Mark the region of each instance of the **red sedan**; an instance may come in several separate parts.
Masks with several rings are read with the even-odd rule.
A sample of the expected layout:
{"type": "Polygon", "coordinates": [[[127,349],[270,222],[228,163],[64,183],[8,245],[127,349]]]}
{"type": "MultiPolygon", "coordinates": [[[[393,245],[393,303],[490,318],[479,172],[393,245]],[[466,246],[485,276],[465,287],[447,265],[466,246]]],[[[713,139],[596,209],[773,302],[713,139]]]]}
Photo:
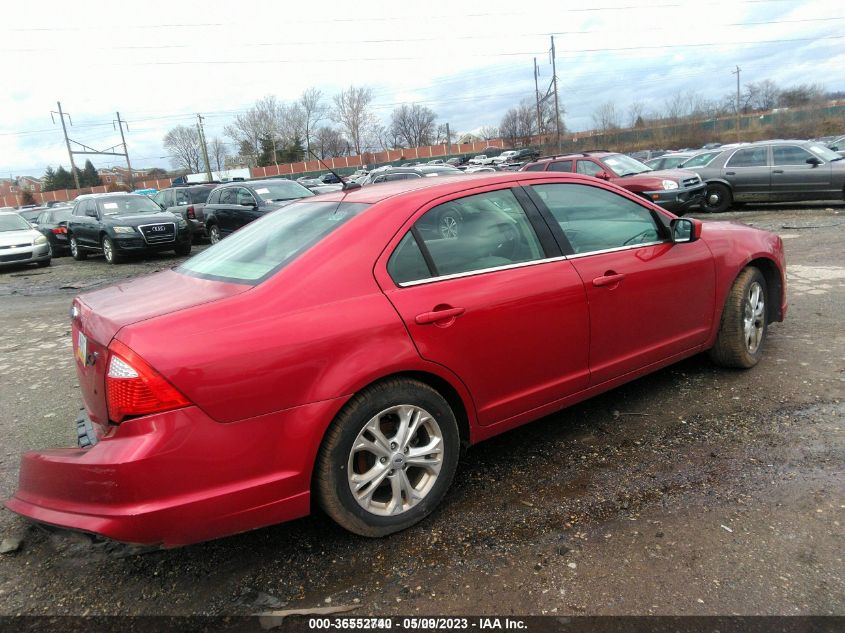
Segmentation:
{"type": "Polygon", "coordinates": [[[29,452],[22,459],[19,488],[6,507],[31,519],[135,543],[174,546],[222,536],[305,516],[315,503],[343,527],[365,536],[381,536],[409,527],[430,514],[448,491],[461,449],[705,350],[719,365],[748,368],[759,362],[769,323],[783,320],[786,310],[783,246],[777,235],[738,225],[679,218],[629,192],[591,177],[548,173],[499,173],[486,176],[403,181],[300,200],[251,224],[177,268],[78,296],[72,305],[72,336],[84,408],[77,423],[80,447],[29,452]]]}

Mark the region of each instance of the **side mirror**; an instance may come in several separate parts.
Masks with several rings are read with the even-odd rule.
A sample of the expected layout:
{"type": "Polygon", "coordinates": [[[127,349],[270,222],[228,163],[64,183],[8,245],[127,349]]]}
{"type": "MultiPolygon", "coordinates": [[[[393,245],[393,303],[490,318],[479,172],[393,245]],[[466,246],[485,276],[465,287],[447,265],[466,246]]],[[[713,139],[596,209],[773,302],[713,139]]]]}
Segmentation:
{"type": "Polygon", "coordinates": [[[256,202],[252,199],[247,199],[249,200],[244,200],[239,202],[239,205],[242,206],[255,208],[257,206],[256,202]]]}
{"type": "Polygon", "coordinates": [[[816,167],[822,163],[822,162],[819,158],[815,157],[811,157],[806,160],[806,163],[811,165],[814,167],[816,167]]]}
{"type": "Polygon", "coordinates": [[[610,179],[610,176],[606,171],[602,170],[595,174],[595,178],[601,179],[607,181],[610,179]]]}
{"type": "Polygon", "coordinates": [[[96,210],[87,210],[86,212],[86,216],[96,218],[98,218],[98,214],[96,210]]]}
{"type": "Polygon", "coordinates": [[[701,234],[702,224],[699,220],[687,218],[677,218],[670,221],[671,238],[673,243],[678,243],[693,242],[700,238],[701,234]]]}

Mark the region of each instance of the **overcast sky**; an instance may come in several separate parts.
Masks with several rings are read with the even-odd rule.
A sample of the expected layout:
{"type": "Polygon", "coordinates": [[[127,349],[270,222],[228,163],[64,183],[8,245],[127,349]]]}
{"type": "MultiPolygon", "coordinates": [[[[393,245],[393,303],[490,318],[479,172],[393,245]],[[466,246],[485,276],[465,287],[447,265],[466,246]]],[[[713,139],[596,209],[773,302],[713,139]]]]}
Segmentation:
{"type": "MultiPolygon", "coordinates": [[[[270,93],[285,101],[295,99],[306,87],[317,86],[328,96],[351,84],[373,87],[375,113],[385,120],[398,102],[426,104],[457,132],[498,124],[505,111],[524,97],[534,97],[533,56],[539,59],[542,83],[550,82],[549,35],[555,33],[560,96],[569,130],[591,129],[593,109],[612,98],[622,112],[635,99],[658,111],[667,97],[679,91],[696,91],[713,100],[735,89],[734,66],[741,66],[743,83],[769,78],[782,85],[816,81],[830,90],[845,90],[845,11],[842,0],[673,0],[517,1],[511,0],[403,2],[392,0],[297,2],[148,0],[142,3],[40,0],[35,6],[26,2],[4,3],[0,28],[0,55],[5,70],[0,105],[0,176],[42,175],[47,165],[69,164],[60,126],[49,118],[59,99],[72,117],[71,138],[102,150],[121,141],[112,124],[116,110],[129,122],[127,141],[134,167],[171,166],[160,140],[176,124],[195,124],[197,111],[206,116],[207,137],[222,136],[223,125],[257,99],[270,93]]],[[[122,163],[119,157],[93,157],[97,168],[122,163]]]]}

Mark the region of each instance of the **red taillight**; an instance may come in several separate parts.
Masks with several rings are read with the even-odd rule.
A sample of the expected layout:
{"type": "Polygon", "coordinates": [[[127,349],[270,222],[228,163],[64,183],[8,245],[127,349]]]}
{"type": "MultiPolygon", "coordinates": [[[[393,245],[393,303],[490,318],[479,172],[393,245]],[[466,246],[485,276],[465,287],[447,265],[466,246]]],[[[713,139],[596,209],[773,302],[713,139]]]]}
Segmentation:
{"type": "Polygon", "coordinates": [[[65,234],[68,232],[67,231],[66,227],[60,226],[59,226],[52,229],[52,233],[57,234],[65,234]]]}
{"type": "Polygon", "coordinates": [[[195,210],[193,206],[188,206],[186,212],[187,218],[190,219],[196,219],[195,210]]]}
{"type": "Polygon", "coordinates": [[[186,406],[191,404],[179,391],[127,346],[117,341],[113,341],[109,348],[110,353],[106,377],[106,391],[109,417],[111,421],[119,423],[129,416],[135,416],[161,412],[186,406]]]}

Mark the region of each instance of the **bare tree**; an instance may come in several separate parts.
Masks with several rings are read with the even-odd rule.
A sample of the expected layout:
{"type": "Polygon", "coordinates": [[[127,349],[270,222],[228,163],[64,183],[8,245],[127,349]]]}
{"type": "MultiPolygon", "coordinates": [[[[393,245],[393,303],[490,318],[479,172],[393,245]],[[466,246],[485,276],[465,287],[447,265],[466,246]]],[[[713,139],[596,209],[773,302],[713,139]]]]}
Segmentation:
{"type": "Polygon", "coordinates": [[[500,134],[499,128],[492,126],[483,126],[479,131],[479,136],[484,140],[488,140],[492,139],[499,138],[500,134]]]}
{"type": "Polygon", "coordinates": [[[628,106],[628,128],[635,128],[644,127],[645,123],[644,119],[645,109],[645,104],[640,101],[635,101],[628,106]]]}
{"type": "Polygon", "coordinates": [[[524,144],[529,144],[532,138],[537,132],[537,128],[536,105],[529,100],[523,100],[518,106],[508,110],[500,123],[499,130],[502,137],[508,140],[511,145],[524,144]]]}
{"type": "Polygon", "coordinates": [[[349,144],[340,130],[327,126],[323,126],[316,129],[314,133],[314,149],[322,159],[342,156],[349,151],[349,144]]]}
{"type": "Polygon", "coordinates": [[[396,136],[402,139],[408,147],[417,147],[430,145],[436,132],[436,115],[434,111],[427,107],[414,104],[403,104],[395,108],[391,116],[390,126],[396,136]]]}
{"type": "Polygon", "coordinates": [[[224,169],[228,158],[225,143],[223,143],[219,137],[215,137],[211,141],[208,146],[209,157],[216,170],[220,171],[224,169]]]}
{"type": "MultiPolygon", "coordinates": [[[[262,137],[270,138],[275,142],[280,136],[285,127],[285,108],[274,96],[268,95],[259,100],[245,112],[236,116],[233,122],[224,128],[224,133],[234,141],[242,148],[259,148],[262,137]]],[[[250,166],[255,164],[256,156],[244,156],[250,166]]]]}
{"type": "Polygon", "coordinates": [[[304,124],[304,139],[307,151],[311,149],[311,139],[318,125],[326,116],[329,108],[322,101],[323,93],[318,89],[313,87],[304,91],[295,105],[299,108],[302,114],[302,120],[304,124]]]}
{"type": "Polygon", "coordinates": [[[341,125],[350,141],[356,154],[361,154],[365,138],[374,122],[374,117],[369,107],[373,97],[372,89],[364,86],[358,87],[353,85],[333,97],[335,107],[332,116],[333,120],[341,125]]]}
{"type": "Polygon", "coordinates": [[[823,100],[825,93],[824,87],[818,84],[801,84],[784,89],[779,96],[778,103],[779,107],[799,107],[823,100]]]}
{"type": "Polygon", "coordinates": [[[195,127],[191,126],[178,125],[167,132],[163,139],[164,148],[169,152],[172,164],[175,168],[186,169],[192,173],[198,173],[200,169],[200,160],[201,150],[199,132],[195,127]]]}
{"type": "Polygon", "coordinates": [[[596,128],[603,132],[614,130],[619,128],[619,115],[617,112],[616,107],[613,101],[608,101],[598,107],[592,115],[593,122],[596,128]]]}

